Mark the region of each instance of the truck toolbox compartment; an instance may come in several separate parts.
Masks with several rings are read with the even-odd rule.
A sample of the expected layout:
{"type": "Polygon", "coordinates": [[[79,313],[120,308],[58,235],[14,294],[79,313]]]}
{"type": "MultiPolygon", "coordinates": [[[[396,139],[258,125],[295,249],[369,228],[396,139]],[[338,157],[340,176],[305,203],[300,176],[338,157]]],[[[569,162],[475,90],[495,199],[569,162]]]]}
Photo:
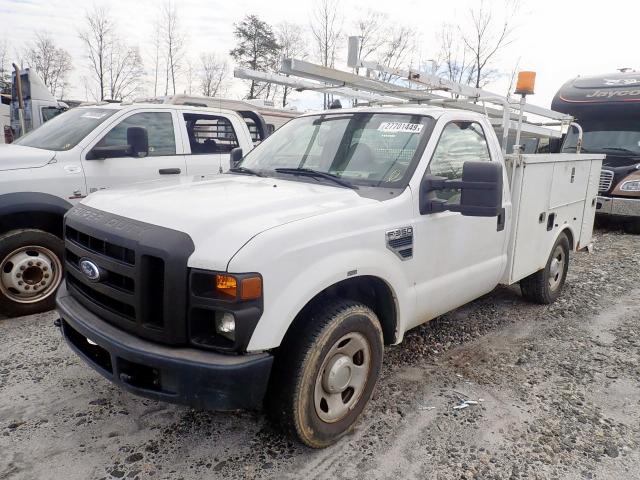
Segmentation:
{"type": "Polygon", "coordinates": [[[508,266],[501,283],[512,284],[544,267],[552,247],[560,231],[569,227],[574,250],[587,247],[591,241],[603,155],[573,154],[536,154],[534,155],[511,155],[507,157],[512,195],[512,216],[513,220],[508,253],[508,266]]]}
{"type": "Polygon", "coordinates": [[[267,388],[273,357],[267,353],[240,355],[229,355],[190,348],[172,347],[144,340],[117,328],[102,320],[71,297],[63,284],[58,294],[57,307],[61,317],[61,329],[66,341],[72,349],[99,373],[114,383],[131,392],[148,398],[213,410],[234,410],[260,407],[267,388]]]}

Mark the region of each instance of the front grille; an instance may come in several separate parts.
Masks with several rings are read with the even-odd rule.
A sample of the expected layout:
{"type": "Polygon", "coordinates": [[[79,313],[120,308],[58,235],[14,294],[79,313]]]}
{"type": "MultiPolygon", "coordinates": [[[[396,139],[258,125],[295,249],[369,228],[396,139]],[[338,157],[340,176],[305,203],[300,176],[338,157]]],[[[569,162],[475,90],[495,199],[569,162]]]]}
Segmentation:
{"type": "Polygon", "coordinates": [[[65,218],[65,260],[67,285],[72,296],[87,309],[108,323],[146,339],[176,345],[186,343],[187,259],[193,250],[193,244],[186,234],[109,214],[80,205],[71,210],[65,218]],[[82,271],[80,264],[83,259],[89,260],[97,266],[100,272],[100,279],[91,280],[82,271]]]}
{"type": "Polygon", "coordinates": [[[607,192],[611,188],[614,176],[614,172],[607,170],[601,170],[601,173],[599,183],[599,192],[607,192]]]}
{"type": "Polygon", "coordinates": [[[135,252],[132,250],[88,235],[68,226],[66,228],[66,238],[71,241],[86,248],[92,252],[104,255],[131,265],[135,265],[135,252]]]}

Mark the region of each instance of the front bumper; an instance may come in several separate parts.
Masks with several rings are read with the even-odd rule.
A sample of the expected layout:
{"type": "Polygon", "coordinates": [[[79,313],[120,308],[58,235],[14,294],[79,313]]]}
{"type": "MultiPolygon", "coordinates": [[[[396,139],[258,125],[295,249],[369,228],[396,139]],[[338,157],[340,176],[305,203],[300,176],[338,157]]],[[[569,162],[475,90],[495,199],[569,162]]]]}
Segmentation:
{"type": "Polygon", "coordinates": [[[189,348],[174,348],[147,341],[125,332],[107,323],[85,308],[70,295],[63,284],[59,290],[57,298],[57,310],[60,315],[62,333],[72,350],[99,373],[125,390],[148,398],[213,410],[255,409],[260,406],[265,394],[274,357],[267,353],[239,355],[228,355],[189,348]]]}
{"type": "Polygon", "coordinates": [[[640,217],[640,198],[636,199],[626,198],[597,196],[596,213],[628,217],[640,217]]]}

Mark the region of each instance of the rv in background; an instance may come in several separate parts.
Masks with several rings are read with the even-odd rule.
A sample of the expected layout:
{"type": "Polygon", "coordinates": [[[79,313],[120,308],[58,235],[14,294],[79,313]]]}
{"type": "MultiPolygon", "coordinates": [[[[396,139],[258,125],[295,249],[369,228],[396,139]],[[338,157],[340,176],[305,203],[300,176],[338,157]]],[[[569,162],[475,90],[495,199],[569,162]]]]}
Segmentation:
{"type": "Polygon", "coordinates": [[[262,99],[244,100],[221,99],[221,98],[181,94],[169,96],[135,100],[139,102],[162,103],[180,105],[198,106],[210,108],[217,108],[235,111],[244,118],[250,131],[255,144],[259,143],[291,119],[301,115],[301,112],[291,109],[276,108],[271,102],[262,99]]]}
{"type": "Polygon", "coordinates": [[[10,109],[10,123],[11,131],[5,135],[5,142],[8,143],[34,129],[68,109],[67,104],[56,100],[36,73],[27,68],[20,72],[21,88],[20,93],[16,80],[16,72],[12,72],[12,79],[10,109]],[[23,102],[24,132],[20,116],[20,94],[23,102]]]}
{"type": "MultiPolygon", "coordinates": [[[[640,72],[625,70],[618,72],[599,76],[577,77],[565,83],[557,93],[552,102],[552,109],[574,116],[584,131],[582,150],[587,153],[605,153],[606,157],[604,161],[600,178],[597,206],[599,216],[622,221],[625,230],[630,233],[640,233],[640,72]]],[[[563,145],[562,152],[575,152],[578,134],[575,128],[569,131],[563,145]]]]}

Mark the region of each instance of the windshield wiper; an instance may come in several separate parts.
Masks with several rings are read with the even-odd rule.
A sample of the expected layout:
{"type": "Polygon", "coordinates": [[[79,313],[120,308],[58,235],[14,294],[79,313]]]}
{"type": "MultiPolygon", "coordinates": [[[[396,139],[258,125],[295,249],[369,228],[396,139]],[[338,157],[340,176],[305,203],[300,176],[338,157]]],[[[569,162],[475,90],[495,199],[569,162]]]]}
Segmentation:
{"type": "Polygon", "coordinates": [[[358,189],[358,187],[336,175],[326,172],[324,172],[307,168],[276,168],[275,171],[279,173],[306,176],[326,179],[331,181],[344,187],[352,189],[358,189]]]}
{"type": "Polygon", "coordinates": [[[238,167],[234,167],[229,169],[228,171],[232,173],[236,173],[243,174],[252,175],[260,177],[265,177],[265,175],[261,173],[251,169],[244,167],[240,166],[238,167]]]}

